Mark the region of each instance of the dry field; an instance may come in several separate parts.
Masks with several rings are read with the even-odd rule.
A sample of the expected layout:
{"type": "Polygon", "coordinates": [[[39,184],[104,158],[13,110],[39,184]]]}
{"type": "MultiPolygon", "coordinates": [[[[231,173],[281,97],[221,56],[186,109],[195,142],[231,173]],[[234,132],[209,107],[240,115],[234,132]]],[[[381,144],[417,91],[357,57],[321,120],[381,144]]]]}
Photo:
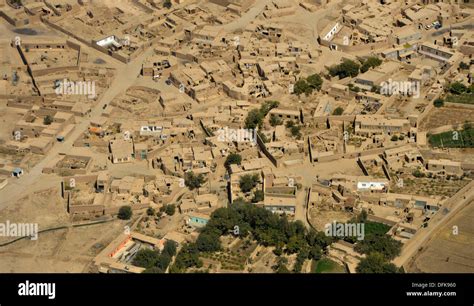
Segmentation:
{"type": "Polygon", "coordinates": [[[434,108],[431,112],[421,124],[421,130],[427,130],[446,125],[458,124],[461,126],[466,121],[472,121],[474,117],[474,108],[454,107],[443,107],[441,108],[434,108]]]}
{"type": "Polygon", "coordinates": [[[448,273],[474,273],[474,206],[472,201],[470,204],[454,216],[455,217],[438,231],[433,237],[423,248],[416,258],[407,265],[408,272],[448,273]],[[453,226],[457,226],[459,231],[457,236],[453,234],[453,226]]]}
{"type": "MultiPolygon", "coordinates": [[[[62,229],[44,233],[40,233],[37,240],[24,239],[0,248],[0,273],[41,272],[59,273],[64,272],[89,272],[91,262],[95,255],[118,235],[122,231],[125,225],[123,221],[114,221],[107,223],[76,228],[62,229]]],[[[53,188],[29,194],[0,212],[1,216],[0,222],[4,223],[8,220],[11,222],[38,223],[38,231],[50,228],[71,224],[62,200],[59,196],[59,190],[53,188]]],[[[0,242],[12,241],[14,237],[1,237],[0,242]]]]}

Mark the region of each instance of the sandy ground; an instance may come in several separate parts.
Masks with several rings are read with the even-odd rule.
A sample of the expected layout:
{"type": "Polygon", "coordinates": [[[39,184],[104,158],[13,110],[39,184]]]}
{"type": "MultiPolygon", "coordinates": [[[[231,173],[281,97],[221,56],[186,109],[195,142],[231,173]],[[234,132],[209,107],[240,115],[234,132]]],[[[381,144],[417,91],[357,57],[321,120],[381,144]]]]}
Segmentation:
{"type": "Polygon", "coordinates": [[[34,273],[70,273],[91,272],[91,264],[94,257],[122,231],[124,225],[122,221],[114,221],[114,222],[86,227],[67,229],[41,234],[37,241],[29,240],[23,240],[6,247],[0,247],[0,273],[19,273],[23,272],[34,273]]]}
{"type": "MultiPolygon", "coordinates": [[[[108,223],[77,228],[62,229],[50,232],[40,233],[37,240],[24,239],[7,246],[0,247],[0,273],[35,272],[50,272],[54,273],[65,272],[88,272],[90,263],[96,254],[119,234],[123,229],[125,222],[117,220],[108,223]]],[[[59,187],[31,193],[1,212],[0,222],[4,223],[8,220],[12,223],[37,223],[40,231],[46,229],[71,224],[64,205],[59,193],[59,187]]],[[[1,242],[11,241],[14,237],[0,237],[1,242]]]]}
{"type": "Polygon", "coordinates": [[[441,273],[474,273],[474,206],[472,202],[456,215],[452,220],[442,227],[438,233],[433,237],[416,257],[414,261],[411,261],[408,265],[408,272],[441,273]],[[459,231],[456,236],[453,232],[453,226],[457,226],[459,231]]]}

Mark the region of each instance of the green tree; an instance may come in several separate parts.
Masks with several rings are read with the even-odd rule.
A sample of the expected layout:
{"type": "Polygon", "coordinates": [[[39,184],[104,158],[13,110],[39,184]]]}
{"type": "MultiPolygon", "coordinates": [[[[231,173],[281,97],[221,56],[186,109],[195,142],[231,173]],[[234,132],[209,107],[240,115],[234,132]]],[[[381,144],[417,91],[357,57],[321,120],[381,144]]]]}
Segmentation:
{"type": "Polygon", "coordinates": [[[275,272],[278,273],[290,273],[290,272],[287,267],[288,261],[289,260],[285,257],[279,256],[281,257],[278,257],[276,265],[275,265],[272,267],[275,272]]]}
{"type": "Polygon", "coordinates": [[[322,250],[320,246],[318,245],[314,245],[310,247],[308,257],[310,258],[308,259],[319,260],[321,258],[322,254],[322,250]]]}
{"type": "Polygon", "coordinates": [[[412,175],[418,178],[421,178],[425,176],[425,174],[421,171],[418,169],[417,169],[413,171],[412,175]]]}
{"type": "Polygon", "coordinates": [[[356,268],[357,273],[398,273],[399,271],[397,267],[393,264],[389,262],[385,259],[384,255],[379,253],[375,252],[370,254],[365,258],[362,259],[359,264],[356,268]]]}
{"type": "Polygon", "coordinates": [[[341,107],[337,107],[335,110],[334,108],[333,115],[341,116],[344,111],[345,110],[341,107]]]}
{"type": "Polygon", "coordinates": [[[382,60],[377,57],[369,57],[362,65],[359,70],[363,73],[367,71],[371,68],[377,67],[377,66],[381,65],[382,61],[382,60]]]}
{"type": "Polygon", "coordinates": [[[167,240],[164,245],[164,247],[162,253],[162,254],[166,254],[172,257],[175,255],[176,255],[177,248],[177,244],[175,241],[171,240],[167,240]]]}
{"type": "Polygon", "coordinates": [[[235,164],[240,165],[242,160],[242,158],[240,154],[232,153],[228,155],[224,164],[228,170],[231,164],[235,164]]]}
{"type": "Polygon", "coordinates": [[[132,213],[132,208],[129,206],[123,206],[119,208],[118,217],[120,219],[124,220],[128,220],[132,217],[133,211],[132,213]]]}
{"type": "Polygon", "coordinates": [[[240,188],[244,193],[251,191],[254,187],[256,187],[260,180],[258,174],[250,175],[251,174],[247,174],[242,176],[241,177],[239,182],[240,188]]]}
{"type": "Polygon", "coordinates": [[[261,128],[263,121],[263,117],[259,109],[254,109],[250,110],[246,118],[245,123],[245,128],[248,129],[254,129],[258,127],[261,128]]]}
{"type": "Polygon", "coordinates": [[[260,190],[256,190],[254,194],[254,196],[252,200],[253,204],[254,203],[260,202],[264,200],[264,192],[260,190]]]}
{"type": "Polygon", "coordinates": [[[159,257],[159,253],[157,251],[149,249],[140,249],[135,256],[132,261],[133,265],[140,267],[146,268],[150,268],[156,265],[157,262],[159,257]]]}
{"type": "Polygon", "coordinates": [[[450,85],[449,90],[452,94],[459,95],[467,91],[467,87],[463,84],[459,82],[455,82],[451,84],[450,85]]]}
{"type": "Polygon", "coordinates": [[[197,240],[196,241],[196,245],[199,251],[206,252],[212,252],[219,251],[221,248],[220,239],[219,241],[219,236],[214,233],[204,232],[199,235],[197,240]]]}
{"type": "Polygon", "coordinates": [[[154,210],[152,207],[149,207],[146,212],[148,216],[152,216],[156,214],[155,208],[154,210]]]}
{"type": "Polygon", "coordinates": [[[166,204],[164,211],[167,215],[171,216],[175,214],[176,208],[175,204],[168,204],[167,206],[166,204]]]}
{"type": "Polygon", "coordinates": [[[283,253],[283,248],[284,244],[283,243],[279,243],[275,246],[275,250],[274,248],[273,253],[277,256],[281,256],[283,253]]]}
{"type": "Polygon", "coordinates": [[[286,127],[291,129],[295,124],[292,120],[288,120],[290,121],[287,121],[285,127],[286,125],[286,127]]]}
{"type": "Polygon", "coordinates": [[[439,108],[440,107],[444,106],[444,100],[440,98],[436,98],[438,99],[435,99],[433,103],[435,107],[439,108]]]}
{"type": "Polygon", "coordinates": [[[164,0],[163,3],[163,7],[169,9],[171,8],[172,4],[171,0],[164,0]]]}
{"type": "Polygon", "coordinates": [[[290,254],[292,254],[296,253],[300,251],[305,247],[307,246],[307,243],[303,236],[292,236],[291,238],[290,236],[288,243],[287,242],[286,252],[290,254]]]}
{"type": "Polygon", "coordinates": [[[279,102],[274,100],[268,100],[270,101],[265,101],[261,106],[259,110],[261,114],[262,118],[266,117],[269,112],[273,109],[278,107],[279,106],[279,102]]]}
{"type": "Polygon", "coordinates": [[[283,123],[282,119],[281,119],[275,115],[272,114],[269,121],[271,126],[275,126],[282,125],[283,123]]]}
{"type": "Polygon", "coordinates": [[[186,269],[192,267],[202,267],[203,263],[199,258],[199,251],[195,243],[184,244],[180,251],[176,257],[174,265],[170,269],[170,273],[180,273],[185,272],[186,269]]]}
{"type": "Polygon", "coordinates": [[[470,65],[463,62],[460,62],[459,67],[459,69],[464,70],[466,70],[470,68],[470,65]]]}
{"type": "Polygon", "coordinates": [[[168,254],[164,253],[159,255],[155,264],[155,266],[164,271],[166,271],[167,268],[171,261],[171,256],[168,254]]]}
{"type": "Polygon", "coordinates": [[[46,115],[43,120],[43,124],[45,125],[49,125],[53,122],[53,118],[49,115],[46,115]]]}
{"type": "Polygon", "coordinates": [[[360,66],[359,64],[351,60],[344,60],[341,64],[333,66],[329,68],[329,72],[331,76],[338,76],[340,79],[348,77],[354,77],[358,75],[360,66]]]}
{"type": "Polygon", "coordinates": [[[294,84],[293,93],[299,96],[304,93],[307,94],[311,93],[312,89],[311,88],[305,79],[300,79],[294,84]]]}
{"type": "Polygon", "coordinates": [[[355,250],[360,253],[367,254],[377,252],[381,254],[390,260],[394,258],[400,254],[401,250],[402,243],[385,234],[366,234],[365,239],[357,243],[355,250]]]}
{"type": "Polygon", "coordinates": [[[185,185],[191,190],[193,190],[201,187],[205,180],[204,176],[201,174],[200,174],[196,176],[192,171],[185,173],[185,185]]]}
{"type": "Polygon", "coordinates": [[[303,249],[298,252],[295,263],[293,269],[294,272],[299,273],[300,273],[305,260],[307,259],[309,254],[307,249],[303,249]]]}
{"type": "Polygon", "coordinates": [[[160,268],[155,266],[148,268],[144,271],[143,272],[143,273],[148,274],[160,274],[166,272],[164,271],[160,268]]]}
{"type": "Polygon", "coordinates": [[[320,91],[322,87],[323,81],[323,80],[319,74],[315,74],[308,76],[306,80],[309,87],[315,90],[320,91]]]}
{"type": "Polygon", "coordinates": [[[356,222],[366,223],[365,222],[367,221],[368,215],[367,210],[363,209],[357,217],[356,222]]]}
{"type": "Polygon", "coordinates": [[[299,137],[300,139],[302,135],[301,132],[301,127],[296,125],[295,125],[290,128],[290,129],[292,136],[293,136],[299,139],[299,137]]]}

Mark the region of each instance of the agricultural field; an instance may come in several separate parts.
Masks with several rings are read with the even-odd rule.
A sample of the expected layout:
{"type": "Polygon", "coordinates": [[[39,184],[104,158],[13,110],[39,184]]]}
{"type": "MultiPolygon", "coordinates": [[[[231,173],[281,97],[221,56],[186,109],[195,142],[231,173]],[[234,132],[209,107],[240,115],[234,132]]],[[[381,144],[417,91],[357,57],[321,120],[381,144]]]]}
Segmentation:
{"type": "Polygon", "coordinates": [[[221,272],[233,272],[242,272],[244,269],[250,254],[254,251],[257,246],[255,242],[248,238],[244,239],[235,239],[222,251],[212,253],[208,252],[203,252],[199,255],[203,260],[203,261],[208,263],[209,270],[216,269],[221,272]]]}
{"type": "Polygon", "coordinates": [[[470,92],[472,93],[465,93],[458,95],[449,95],[446,97],[446,101],[448,102],[466,104],[474,104],[474,93],[470,92]]]}
{"type": "Polygon", "coordinates": [[[469,128],[457,131],[451,131],[433,135],[429,135],[429,142],[432,147],[439,147],[444,148],[442,147],[457,148],[474,148],[474,128],[469,128]]]}
{"type": "Polygon", "coordinates": [[[474,202],[472,202],[458,213],[437,232],[421,250],[421,251],[407,266],[407,272],[414,273],[474,273],[474,254],[472,251],[472,242],[474,238],[474,224],[472,221],[474,217],[474,202]],[[452,230],[455,225],[459,230],[457,234],[452,230]]]}
{"type": "Polygon", "coordinates": [[[465,122],[469,122],[473,120],[474,116],[474,109],[472,108],[462,107],[459,103],[455,106],[443,107],[437,108],[433,108],[430,112],[426,119],[421,122],[420,127],[421,130],[428,130],[442,126],[449,125],[458,125],[461,127],[465,122]]]}
{"type": "Polygon", "coordinates": [[[312,261],[312,265],[311,269],[312,273],[346,273],[346,269],[343,266],[328,258],[323,258],[317,261],[315,260],[312,261]]]}
{"type": "Polygon", "coordinates": [[[399,187],[396,183],[393,183],[390,188],[390,192],[397,193],[402,193],[418,195],[423,196],[430,196],[434,194],[447,197],[453,196],[457,191],[469,183],[470,181],[465,179],[461,180],[433,179],[427,178],[402,177],[403,179],[403,187],[399,187]]]}

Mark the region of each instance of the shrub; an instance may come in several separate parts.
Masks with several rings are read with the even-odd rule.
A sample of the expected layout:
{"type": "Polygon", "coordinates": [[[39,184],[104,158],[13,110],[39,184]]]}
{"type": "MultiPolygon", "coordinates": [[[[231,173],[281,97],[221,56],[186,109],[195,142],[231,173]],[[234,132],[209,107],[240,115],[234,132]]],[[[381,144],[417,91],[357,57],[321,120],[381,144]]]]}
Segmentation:
{"type": "Polygon", "coordinates": [[[121,206],[118,213],[118,218],[124,220],[128,220],[132,217],[133,211],[132,213],[132,208],[129,206],[121,206]]]}

